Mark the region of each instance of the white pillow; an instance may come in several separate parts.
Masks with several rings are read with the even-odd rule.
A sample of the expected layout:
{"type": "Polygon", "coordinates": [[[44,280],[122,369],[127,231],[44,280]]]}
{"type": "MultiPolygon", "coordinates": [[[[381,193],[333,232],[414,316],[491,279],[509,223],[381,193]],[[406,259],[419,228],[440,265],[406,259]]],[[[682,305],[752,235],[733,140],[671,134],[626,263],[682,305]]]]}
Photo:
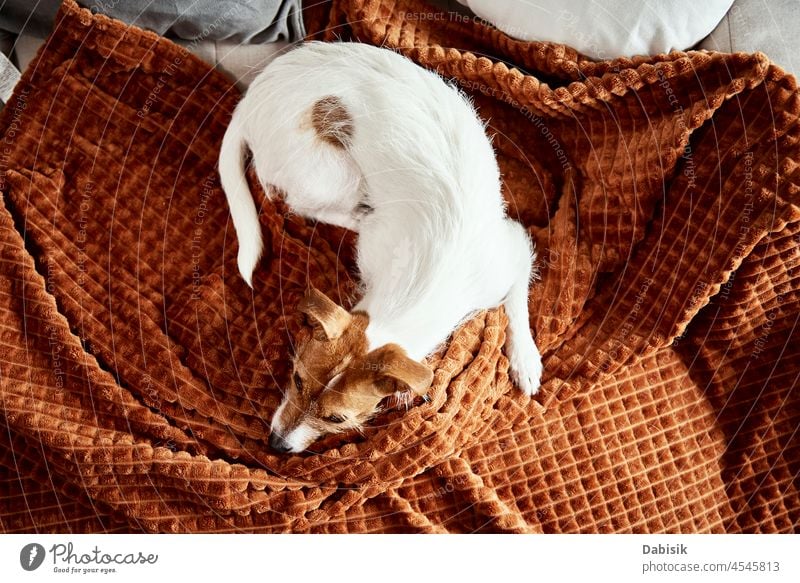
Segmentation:
{"type": "Polygon", "coordinates": [[[625,56],[649,55],[690,48],[710,33],[729,10],[733,0],[593,0],[458,0],[473,12],[510,36],[522,40],[548,41],[565,44],[594,59],[602,60],[625,56]]]}

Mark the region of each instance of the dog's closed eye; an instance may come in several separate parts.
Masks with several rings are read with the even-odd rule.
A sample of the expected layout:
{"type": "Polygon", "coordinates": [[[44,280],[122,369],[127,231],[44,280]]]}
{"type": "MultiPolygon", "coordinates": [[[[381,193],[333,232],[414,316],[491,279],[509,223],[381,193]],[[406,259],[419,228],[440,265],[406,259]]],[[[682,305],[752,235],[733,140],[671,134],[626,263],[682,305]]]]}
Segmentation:
{"type": "Polygon", "coordinates": [[[332,414],[323,418],[324,421],[335,424],[340,424],[344,422],[345,418],[339,415],[333,414],[332,414]]]}
{"type": "Polygon", "coordinates": [[[298,391],[302,391],[303,389],[303,384],[302,380],[300,376],[296,371],[293,376],[293,379],[296,387],[298,391]]]}

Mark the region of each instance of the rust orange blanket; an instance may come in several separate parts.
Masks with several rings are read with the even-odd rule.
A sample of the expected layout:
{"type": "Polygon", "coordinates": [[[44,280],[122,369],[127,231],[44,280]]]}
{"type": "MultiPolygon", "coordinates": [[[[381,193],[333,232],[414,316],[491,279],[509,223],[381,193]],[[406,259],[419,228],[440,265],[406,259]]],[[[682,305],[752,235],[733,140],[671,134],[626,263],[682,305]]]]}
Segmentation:
{"type": "Polygon", "coordinates": [[[357,294],[351,239],[343,230],[305,223],[274,203],[261,213],[269,248],[251,292],[235,271],[236,244],[215,168],[219,144],[238,95],[230,80],[164,39],[81,9],[67,0],[49,40],[21,81],[0,119],[0,266],[0,531],[233,532],[788,532],[800,521],[800,331],[799,94],[794,80],[762,55],[687,53],[597,63],[561,45],[517,42],[478,22],[440,15],[416,0],[339,0],[317,15],[316,36],[383,44],[450,78],[471,95],[494,137],[510,213],[524,222],[538,243],[541,278],[531,294],[532,325],[547,367],[541,395],[527,400],[510,384],[502,348],[506,320],[501,310],[484,312],[460,329],[437,358],[432,403],[384,413],[364,434],[320,443],[311,454],[276,457],[266,446],[268,424],[285,381],[292,334],[302,324],[293,310],[309,282],[347,305],[357,294]]]}

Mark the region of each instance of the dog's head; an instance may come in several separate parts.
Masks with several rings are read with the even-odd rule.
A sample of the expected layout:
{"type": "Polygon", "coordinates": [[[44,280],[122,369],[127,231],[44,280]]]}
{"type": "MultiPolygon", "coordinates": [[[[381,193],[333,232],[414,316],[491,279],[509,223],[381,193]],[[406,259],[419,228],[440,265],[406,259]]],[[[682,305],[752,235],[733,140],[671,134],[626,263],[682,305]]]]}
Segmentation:
{"type": "Polygon", "coordinates": [[[369,351],[366,333],[369,317],[363,312],[350,313],[317,290],[311,289],[301,303],[298,309],[306,315],[310,326],[298,335],[291,377],[282,401],[273,418],[269,444],[277,452],[301,452],[316,440],[325,435],[359,428],[376,414],[381,400],[397,392],[424,395],[432,383],[433,375],[431,368],[409,358],[401,347],[395,344],[388,344],[369,351]]]}

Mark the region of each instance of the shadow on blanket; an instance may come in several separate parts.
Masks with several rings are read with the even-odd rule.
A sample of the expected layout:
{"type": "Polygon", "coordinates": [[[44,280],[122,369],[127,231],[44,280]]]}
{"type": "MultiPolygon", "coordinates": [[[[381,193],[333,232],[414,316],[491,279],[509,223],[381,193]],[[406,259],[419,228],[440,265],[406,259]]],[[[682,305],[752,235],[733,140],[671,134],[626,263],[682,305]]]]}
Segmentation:
{"type": "Polygon", "coordinates": [[[435,361],[433,401],[407,411],[388,411],[362,436],[317,444],[316,453],[278,457],[266,448],[267,428],[286,378],[291,336],[300,324],[294,308],[309,282],[347,306],[358,294],[350,236],[343,231],[291,217],[279,203],[264,205],[262,217],[269,248],[251,292],[236,273],[236,243],[215,169],[218,146],[238,96],[230,81],[167,40],[80,9],[66,0],[52,35],[2,113],[0,318],[4,354],[0,370],[0,528],[4,531],[244,531],[769,532],[794,530],[800,519],[797,380],[800,369],[800,210],[798,206],[798,94],[795,81],[760,55],[692,53],[594,63],[561,45],[517,42],[477,22],[420,17],[431,9],[414,0],[334,2],[321,35],[384,44],[451,78],[473,97],[494,136],[511,214],[520,218],[537,241],[542,277],[531,296],[532,325],[546,358],[542,397],[527,401],[509,383],[503,348],[505,321],[502,311],[483,312],[457,332],[435,361]]]}

